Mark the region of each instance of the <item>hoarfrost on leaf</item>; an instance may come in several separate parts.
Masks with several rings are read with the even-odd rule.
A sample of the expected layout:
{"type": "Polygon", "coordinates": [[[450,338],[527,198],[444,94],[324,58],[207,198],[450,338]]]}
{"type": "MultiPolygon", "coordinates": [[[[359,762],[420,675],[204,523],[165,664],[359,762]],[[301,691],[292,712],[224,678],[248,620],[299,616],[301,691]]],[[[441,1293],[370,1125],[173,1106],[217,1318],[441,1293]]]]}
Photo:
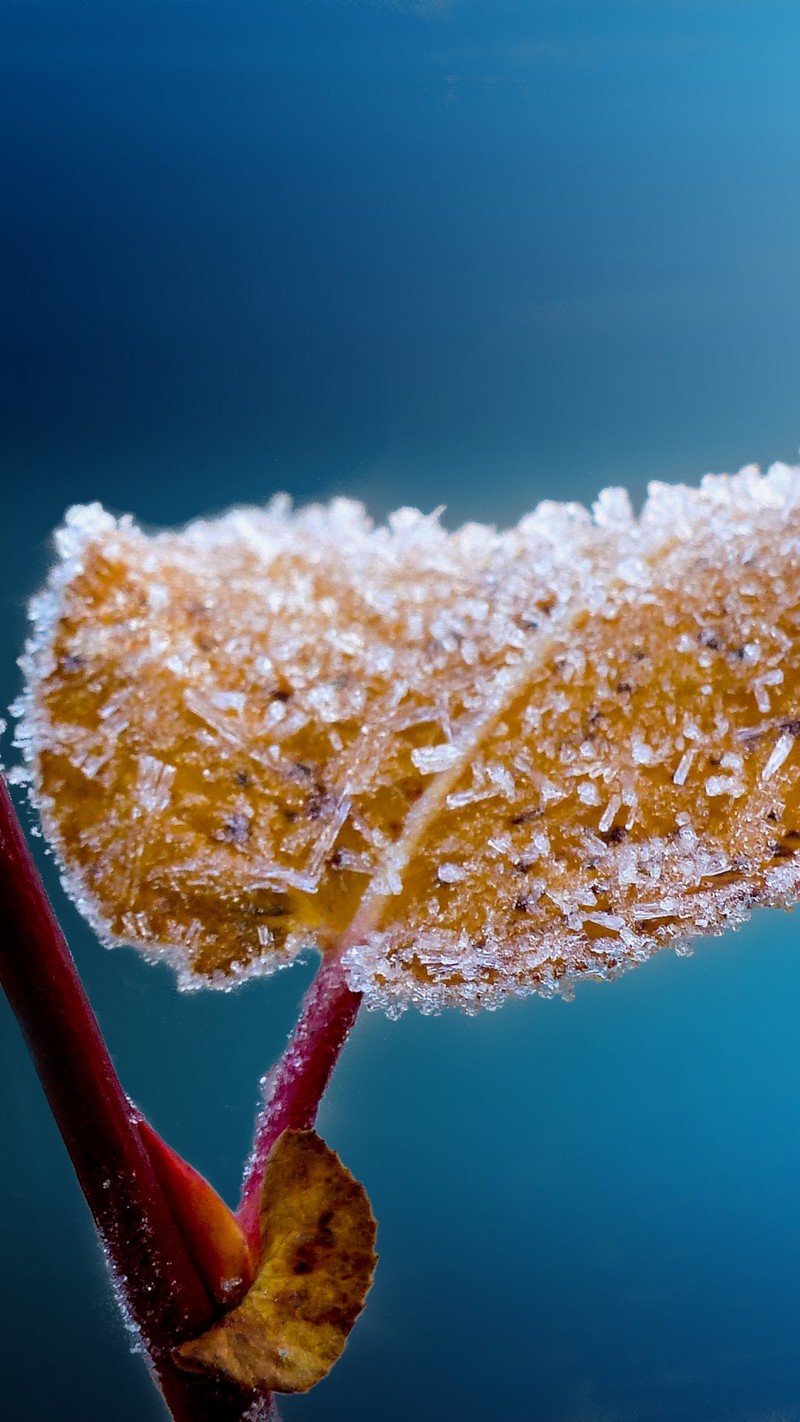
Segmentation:
{"type": "Polygon", "coordinates": [[[568,992],[580,977],[611,977],[660,948],[741,920],[754,904],[789,904],[800,885],[800,717],[800,471],[777,467],[704,479],[699,490],[655,484],[638,520],[619,490],[600,495],[594,512],[547,502],[507,533],[472,525],[448,535],[434,518],[403,510],[381,529],[347,500],[293,512],[286,500],[147,538],[130,519],[114,520],[96,505],[71,511],[57,544],[61,560],[34,604],[18,739],[45,829],[61,857],[69,888],[105,936],[169,954],[187,980],[223,985],[283,965],[305,944],[343,948],[351,984],[393,1015],[402,1005],[492,1007],[510,992],[568,992]]]}

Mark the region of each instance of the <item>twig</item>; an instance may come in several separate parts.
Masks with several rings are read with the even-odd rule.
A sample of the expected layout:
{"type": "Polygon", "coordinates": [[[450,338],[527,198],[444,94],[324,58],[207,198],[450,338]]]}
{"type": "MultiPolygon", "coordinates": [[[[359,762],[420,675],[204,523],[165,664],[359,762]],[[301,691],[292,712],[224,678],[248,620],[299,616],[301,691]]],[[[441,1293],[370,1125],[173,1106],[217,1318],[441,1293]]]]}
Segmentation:
{"type": "Polygon", "coordinates": [[[214,1320],[215,1308],[163,1194],[137,1128],[138,1113],[126,1097],[19,825],[5,781],[0,775],[0,981],[20,1025],[130,1315],[139,1330],[154,1372],[176,1422],[239,1422],[258,1399],[248,1390],[182,1372],[172,1361],[170,1349],[185,1338],[198,1334],[214,1320]]]}
{"type": "Polygon", "coordinates": [[[276,1140],[285,1129],[308,1129],[314,1124],[321,1099],[343,1046],[356,1019],[363,995],[353,991],[346,984],[339,953],[333,952],[324,957],[303,1002],[299,1018],[282,1058],[264,1080],[265,1095],[263,1107],[258,1120],[253,1148],[246,1172],[238,1214],[240,1223],[254,1248],[259,1244],[258,1208],[262,1181],[268,1155],[276,1140]]]}

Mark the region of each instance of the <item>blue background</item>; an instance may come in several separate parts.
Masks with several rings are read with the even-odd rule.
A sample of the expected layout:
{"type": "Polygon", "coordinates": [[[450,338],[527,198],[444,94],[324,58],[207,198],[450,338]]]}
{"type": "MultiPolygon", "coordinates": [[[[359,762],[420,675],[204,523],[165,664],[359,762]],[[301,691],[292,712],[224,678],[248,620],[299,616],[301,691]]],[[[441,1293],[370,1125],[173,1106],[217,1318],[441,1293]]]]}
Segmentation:
{"type": "MultiPolygon", "coordinates": [[[[543,497],[587,499],[609,481],[642,492],[649,477],[696,481],[703,472],[797,457],[800,434],[800,8],[795,1],[565,0],[375,0],[0,0],[0,412],[5,477],[0,528],[0,700],[16,694],[25,602],[47,570],[49,533],[69,503],[95,498],[161,525],[287,489],[299,500],[345,493],[364,498],[377,516],[402,503],[448,506],[447,518],[509,522],[543,497]]],[[[747,929],[682,960],[667,954],[611,987],[587,985],[574,1003],[512,1003],[494,1016],[360,1020],[325,1105],[321,1128],[369,1189],[380,1221],[378,1281],[344,1358],[318,1390],[282,1405],[286,1422],[485,1422],[798,1422],[800,1413],[800,968],[793,920],[760,914],[747,929]]],[[[0,1343],[4,1421],[158,1422],[162,1409],[116,1315],[89,1220],[10,1013],[0,1021],[0,1343]]],[[[67,904],[47,863],[53,896],[126,1086],[161,1130],[233,1201],[249,1139],[259,1076],[281,1049],[311,964],[230,996],[178,996],[168,975],[123,950],[103,953],[67,904]]]]}

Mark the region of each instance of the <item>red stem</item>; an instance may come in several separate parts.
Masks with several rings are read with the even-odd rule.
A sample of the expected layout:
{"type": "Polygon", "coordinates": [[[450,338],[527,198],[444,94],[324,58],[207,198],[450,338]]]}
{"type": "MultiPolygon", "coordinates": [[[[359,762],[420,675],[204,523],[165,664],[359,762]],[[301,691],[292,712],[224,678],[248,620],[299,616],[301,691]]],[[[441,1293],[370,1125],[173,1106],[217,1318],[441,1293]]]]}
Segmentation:
{"type": "Polygon", "coordinates": [[[254,1249],[259,1247],[259,1199],[267,1158],[276,1140],[285,1129],[308,1129],[313,1126],[320,1102],[337,1060],[356,1018],[363,995],[352,991],[345,981],[339,953],[331,952],[324,957],[304,999],[298,1021],[281,1059],[264,1080],[264,1104],[258,1120],[253,1148],[246,1172],[238,1214],[240,1222],[254,1249]]]}
{"type": "MultiPolygon", "coordinates": [[[[197,1335],[213,1321],[215,1308],[159,1184],[136,1125],[141,1116],[124,1093],[18,821],[4,780],[0,775],[0,981],[23,1032],[45,1092],[132,1318],[140,1331],[158,1381],[175,1422],[240,1422],[249,1408],[251,1417],[267,1417],[271,1400],[237,1386],[180,1370],[172,1361],[171,1350],[182,1339],[197,1335]]],[[[323,961],[302,1005],[300,1017],[281,1060],[265,1080],[265,1099],[243,1188],[239,1219],[257,1249],[259,1244],[258,1205],[267,1156],[283,1129],[310,1129],[334,1067],[355,1020],[362,998],[346,986],[339,953],[330,953],[323,961]]]]}
{"type": "Polygon", "coordinates": [[[23,1032],[44,1089],[134,1323],[139,1327],[157,1379],[176,1422],[238,1422],[257,1399],[251,1392],[181,1371],[172,1363],[171,1350],[176,1343],[203,1330],[213,1320],[215,1309],[160,1187],[136,1126],[138,1113],[126,1097],[26,843],[4,780],[0,775],[0,981],[23,1032]]]}

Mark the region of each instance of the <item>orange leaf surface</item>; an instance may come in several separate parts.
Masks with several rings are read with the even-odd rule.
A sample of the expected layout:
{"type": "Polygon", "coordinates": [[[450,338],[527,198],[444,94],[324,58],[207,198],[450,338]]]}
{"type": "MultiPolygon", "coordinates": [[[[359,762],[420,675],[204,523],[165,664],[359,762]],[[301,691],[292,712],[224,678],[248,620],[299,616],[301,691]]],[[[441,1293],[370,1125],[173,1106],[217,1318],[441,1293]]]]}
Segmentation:
{"type": "Polygon", "coordinates": [[[184,975],[222,983],[278,966],[303,942],[344,944],[350,984],[392,1012],[412,1000],[428,1010],[450,1002],[472,1009],[513,992],[568,990],[581,977],[611,977],[655,950],[738,922],[754,904],[789,904],[797,896],[799,835],[800,471],[778,467],[705,480],[699,490],[655,485],[638,520],[621,491],[605,491],[591,515],[577,506],[546,504],[507,534],[471,525],[452,535],[408,510],[374,530],[355,506],[339,503],[294,514],[281,504],[147,539],[129,520],[115,521],[96,507],[73,511],[59,540],[62,560],[36,605],[20,734],[46,832],[59,850],[73,894],[107,937],[167,951],[184,975]]]}
{"type": "Polygon", "coordinates": [[[177,1349],[175,1356],[184,1366],[219,1372],[252,1389],[290,1393],[306,1391],[327,1374],[341,1353],[371,1284],[375,1265],[375,1223],[365,1191],[314,1131],[285,1131],[269,1156],[261,1196],[261,1262],[253,1285],[241,1303],[204,1334],[177,1349]]]}

